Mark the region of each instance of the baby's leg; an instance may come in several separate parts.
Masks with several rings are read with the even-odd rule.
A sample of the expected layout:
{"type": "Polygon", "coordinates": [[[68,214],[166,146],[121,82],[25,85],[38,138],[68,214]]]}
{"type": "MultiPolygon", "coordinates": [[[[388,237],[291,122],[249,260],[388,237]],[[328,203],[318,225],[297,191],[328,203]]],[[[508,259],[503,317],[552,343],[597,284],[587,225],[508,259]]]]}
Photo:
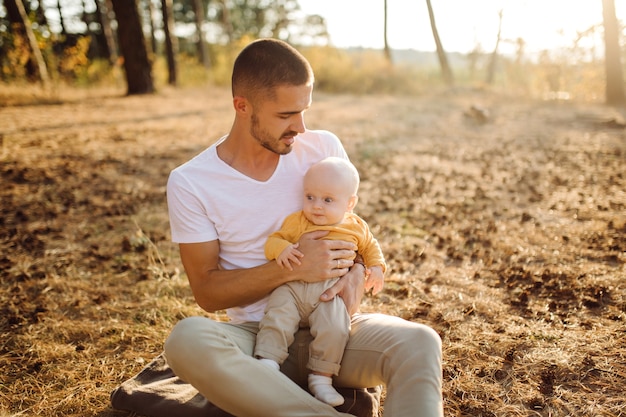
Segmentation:
{"type": "Polygon", "coordinates": [[[319,303],[309,317],[310,330],[314,339],[310,344],[310,355],[308,367],[312,372],[308,378],[309,389],[314,396],[327,404],[335,406],[340,405],[344,402],[344,398],[332,387],[332,375],[338,374],[345,347],[348,341],[350,329],[350,319],[343,301],[339,296],[328,302],[319,303]]]}

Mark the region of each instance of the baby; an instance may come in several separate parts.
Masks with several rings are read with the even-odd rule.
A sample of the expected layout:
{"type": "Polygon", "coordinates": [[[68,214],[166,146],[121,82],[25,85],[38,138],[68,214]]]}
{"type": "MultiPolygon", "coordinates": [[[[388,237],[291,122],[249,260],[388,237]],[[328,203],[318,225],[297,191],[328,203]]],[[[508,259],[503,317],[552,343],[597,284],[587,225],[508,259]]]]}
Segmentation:
{"type": "MultiPolygon", "coordinates": [[[[350,331],[350,318],[342,299],[337,297],[327,302],[320,302],[319,296],[340,278],[334,278],[325,281],[310,283],[300,281],[290,282],[274,290],[269,299],[264,317],[260,323],[254,355],[270,367],[278,369],[288,355],[288,350],[299,327],[309,327],[314,340],[310,343],[308,367],[311,371],[308,378],[309,391],[319,400],[334,406],[342,405],[344,398],[332,387],[332,375],[338,375],[340,364],[350,331]]],[[[382,289],[386,267],[381,249],[365,221],[353,213],[358,197],[359,175],[355,167],[346,159],[329,157],[310,167],[304,178],[304,190],[303,209],[286,217],[280,230],[269,236],[265,246],[266,257],[277,262],[283,268],[292,269],[292,264],[300,264],[300,258],[304,256],[298,249],[298,242],[302,234],[316,230],[328,230],[329,234],[323,238],[350,241],[357,245],[357,253],[362,257],[366,267],[365,289],[377,293],[382,289]]]]}

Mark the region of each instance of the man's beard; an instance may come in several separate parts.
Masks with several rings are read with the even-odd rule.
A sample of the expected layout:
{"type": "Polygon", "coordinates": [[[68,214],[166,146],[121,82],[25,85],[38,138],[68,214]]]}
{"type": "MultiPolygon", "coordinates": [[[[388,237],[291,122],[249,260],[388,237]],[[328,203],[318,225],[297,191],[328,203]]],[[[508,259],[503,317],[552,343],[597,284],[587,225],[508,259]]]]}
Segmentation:
{"type": "MultiPolygon", "coordinates": [[[[270,151],[280,155],[284,155],[290,153],[293,148],[292,146],[282,145],[280,138],[274,139],[270,133],[260,127],[259,121],[256,115],[254,113],[251,117],[251,125],[250,132],[251,136],[257,140],[259,144],[270,151]],[[281,145],[285,146],[281,147],[281,145]]],[[[293,136],[297,135],[297,132],[293,132],[286,132],[280,137],[287,136],[293,136]]]]}

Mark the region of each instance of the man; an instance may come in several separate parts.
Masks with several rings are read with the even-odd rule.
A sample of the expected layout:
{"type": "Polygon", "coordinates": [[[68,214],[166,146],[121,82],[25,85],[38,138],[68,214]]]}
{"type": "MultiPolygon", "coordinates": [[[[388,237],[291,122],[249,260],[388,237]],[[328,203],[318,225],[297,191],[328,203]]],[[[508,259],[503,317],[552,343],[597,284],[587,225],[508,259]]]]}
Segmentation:
{"type": "Polygon", "coordinates": [[[308,359],[308,346],[300,341],[294,343],[280,373],[252,358],[258,324],[269,293],[281,284],[296,280],[315,282],[337,277],[342,278],[319,298],[322,303],[340,296],[353,317],[349,340],[335,384],[346,387],[369,387],[385,384],[388,390],[384,406],[385,416],[442,416],[441,377],[441,340],[431,328],[390,316],[356,313],[363,295],[365,271],[363,265],[352,263],[355,248],[352,243],[322,239],[326,232],[309,233],[298,242],[299,249],[304,255],[293,270],[283,269],[274,262],[266,262],[263,247],[267,236],[279,228],[286,215],[301,209],[302,177],[310,165],[328,156],[348,158],[339,140],[330,132],[305,130],[304,114],[311,104],[314,78],[310,65],[302,55],[285,42],[263,38],[248,45],[239,55],[233,68],[232,85],[235,120],[229,133],[192,160],[172,171],[167,190],[172,237],[179,244],[181,257],[195,300],[207,312],[226,309],[231,322],[224,323],[201,317],[186,318],[177,324],[165,344],[166,361],[178,377],[192,385],[213,404],[236,416],[306,417],[313,416],[346,416],[327,404],[320,402],[292,381],[308,373],[301,367],[299,354],[308,359]]]}

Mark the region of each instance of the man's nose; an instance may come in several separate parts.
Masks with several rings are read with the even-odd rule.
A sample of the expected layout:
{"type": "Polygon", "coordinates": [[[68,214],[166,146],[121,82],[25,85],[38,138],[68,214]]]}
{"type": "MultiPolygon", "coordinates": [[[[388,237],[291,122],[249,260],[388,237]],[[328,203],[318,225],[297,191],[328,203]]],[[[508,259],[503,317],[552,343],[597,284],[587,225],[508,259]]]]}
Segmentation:
{"type": "Polygon", "coordinates": [[[304,118],[304,114],[300,114],[298,115],[297,115],[291,127],[291,129],[299,133],[304,133],[306,129],[304,118]]]}

